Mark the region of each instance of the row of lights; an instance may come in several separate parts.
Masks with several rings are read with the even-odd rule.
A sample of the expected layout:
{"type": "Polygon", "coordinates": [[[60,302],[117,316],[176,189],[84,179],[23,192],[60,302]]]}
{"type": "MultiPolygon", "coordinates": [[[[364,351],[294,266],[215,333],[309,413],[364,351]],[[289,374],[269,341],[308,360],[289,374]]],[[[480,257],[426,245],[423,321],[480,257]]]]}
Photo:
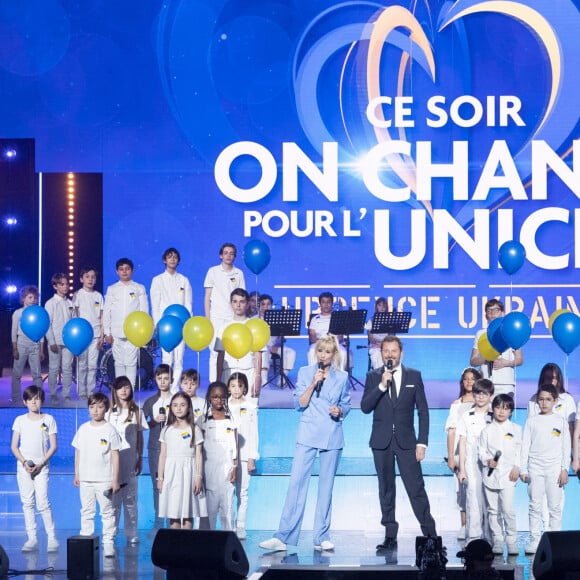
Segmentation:
{"type": "Polygon", "coordinates": [[[75,174],[70,171],[67,175],[67,201],[68,245],[68,273],[69,293],[72,298],[74,287],[75,255],[75,223],[76,225],[75,214],[76,188],[75,174]]]}

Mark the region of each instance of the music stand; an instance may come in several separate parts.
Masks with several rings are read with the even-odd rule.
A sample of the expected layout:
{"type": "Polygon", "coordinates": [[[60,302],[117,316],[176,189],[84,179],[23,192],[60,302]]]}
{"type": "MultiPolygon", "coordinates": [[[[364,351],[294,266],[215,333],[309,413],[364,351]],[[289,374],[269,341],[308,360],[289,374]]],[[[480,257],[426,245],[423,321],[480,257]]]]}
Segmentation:
{"type": "Polygon", "coordinates": [[[332,311],[329,329],[330,334],[345,336],[345,342],[347,361],[346,365],[351,388],[356,389],[355,382],[364,387],[363,383],[352,376],[352,366],[348,360],[350,352],[350,334],[358,334],[363,332],[367,314],[366,308],[360,310],[354,310],[332,311]]]}
{"type": "Polygon", "coordinates": [[[389,335],[404,333],[408,333],[412,314],[411,312],[380,312],[374,314],[372,321],[372,327],[371,332],[374,334],[391,334],[389,335]]]}
{"type": "Polygon", "coordinates": [[[286,340],[285,336],[299,336],[302,317],[302,310],[275,310],[271,309],[264,312],[264,321],[269,325],[271,336],[280,336],[280,367],[277,373],[263,385],[265,387],[280,377],[280,388],[284,388],[287,386],[292,389],[296,388],[285,372],[284,367],[284,345],[286,340]]]}

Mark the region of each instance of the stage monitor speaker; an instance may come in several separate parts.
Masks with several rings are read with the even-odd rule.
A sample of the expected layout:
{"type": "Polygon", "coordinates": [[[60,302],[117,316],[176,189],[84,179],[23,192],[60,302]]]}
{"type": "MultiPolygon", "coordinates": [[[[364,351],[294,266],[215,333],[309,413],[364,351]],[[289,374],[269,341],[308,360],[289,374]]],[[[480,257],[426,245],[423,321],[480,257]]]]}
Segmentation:
{"type": "Polygon", "coordinates": [[[100,540],[99,536],[72,536],[67,539],[67,578],[74,580],[96,580],[100,575],[100,540]]]}
{"type": "Polygon", "coordinates": [[[211,531],[172,529],[160,529],[157,533],[153,543],[151,557],[154,565],[167,571],[167,580],[187,579],[206,580],[231,580],[245,578],[249,571],[249,563],[243,547],[234,532],[228,531],[211,531]]]}
{"type": "Polygon", "coordinates": [[[580,579],[580,553],[578,549],[580,545],[580,531],[561,531],[559,532],[545,532],[541,538],[535,556],[533,563],[533,574],[536,580],[551,580],[553,579],[564,580],[580,579]]]}

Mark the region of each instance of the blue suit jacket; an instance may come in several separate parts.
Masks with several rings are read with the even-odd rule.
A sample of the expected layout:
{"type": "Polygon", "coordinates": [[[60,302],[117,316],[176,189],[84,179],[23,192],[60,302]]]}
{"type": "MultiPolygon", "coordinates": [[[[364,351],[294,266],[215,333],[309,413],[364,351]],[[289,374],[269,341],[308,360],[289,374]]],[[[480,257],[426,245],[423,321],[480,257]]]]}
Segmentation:
{"type": "Polygon", "coordinates": [[[429,417],[429,411],[421,375],[419,371],[401,365],[401,385],[398,397],[393,405],[389,392],[382,391],[378,388],[385,368],[381,367],[368,373],[366,378],[365,389],[361,402],[361,410],[365,413],[373,412],[373,421],[370,442],[370,447],[374,449],[387,449],[394,436],[400,449],[410,449],[415,448],[417,443],[428,445],[429,417]],[[414,412],[417,408],[419,421],[419,433],[416,437],[414,426],[414,412]]]}
{"type": "Polygon", "coordinates": [[[297,443],[319,449],[342,449],[344,445],[344,438],[342,426],[342,420],[333,419],[329,413],[330,406],[336,405],[342,408],[343,420],[351,409],[350,398],[350,387],[347,373],[331,366],[328,376],[324,382],[319,395],[314,392],[307,407],[300,407],[299,399],[310,385],[319,366],[315,364],[299,369],[294,399],[295,406],[301,414],[297,437],[297,443]]]}

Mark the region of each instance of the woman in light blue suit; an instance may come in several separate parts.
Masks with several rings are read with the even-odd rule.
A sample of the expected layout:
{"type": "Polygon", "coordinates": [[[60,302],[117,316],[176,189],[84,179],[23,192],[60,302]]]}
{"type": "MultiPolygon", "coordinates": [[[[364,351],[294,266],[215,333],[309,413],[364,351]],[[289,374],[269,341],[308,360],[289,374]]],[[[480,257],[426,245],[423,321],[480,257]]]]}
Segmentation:
{"type": "Polygon", "coordinates": [[[329,335],[318,340],[315,347],[318,364],[300,368],[294,397],[295,407],[301,414],[289,486],[278,530],[271,539],[261,542],[260,548],[277,551],[286,550],[286,544],[297,545],[303,518],[312,466],[315,459],[319,454],[320,470],[313,536],[315,551],[331,550],[335,547],[330,541],[331,504],[334,479],[344,444],[342,421],[351,409],[348,374],[341,370],[341,354],[335,335],[329,335]]]}

